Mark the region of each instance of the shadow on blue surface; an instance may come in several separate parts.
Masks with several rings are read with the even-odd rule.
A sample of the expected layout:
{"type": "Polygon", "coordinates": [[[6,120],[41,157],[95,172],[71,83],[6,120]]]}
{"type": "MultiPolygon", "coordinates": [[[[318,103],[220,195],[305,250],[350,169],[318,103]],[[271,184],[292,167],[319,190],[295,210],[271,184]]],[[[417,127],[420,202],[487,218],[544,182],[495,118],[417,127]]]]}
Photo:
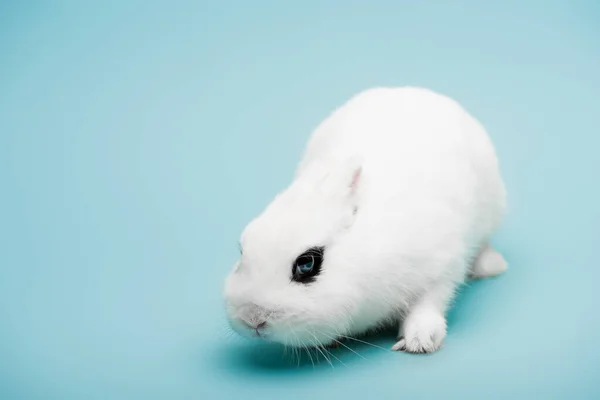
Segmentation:
{"type": "MultiPolygon", "coordinates": [[[[348,366],[356,362],[365,363],[375,362],[380,358],[396,353],[390,350],[396,339],[397,331],[397,326],[389,326],[382,329],[351,339],[344,340],[342,345],[336,348],[329,348],[325,351],[320,349],[290,349],[278,344],[264,342],[257,340],[239,338],[234,334],[227,340],[220,342],[220,346],[210,356],[209,363],[216,365],[220,369],[232,371],[241,370],[255,374],[272,373],[289,373],[293,371],[299,374],[342,366],[348,366]]],[[[460,289],[454,305],[449,311],[447,318],[449,334],[455,334],[473,325],[469,315],[471,309],[470,304],[474,304],[486,295],[485,291],[493,284],[492,280],[500,280],[501,277],[484,280],[470,281],[460,289]]],[[[434,357],[436,353],[428,354],[408,355],[414,357],[434,357]]]]}
{"type": "Polygon", "coordinates": [[[257,374],[278,372],[287,373],[294,371],[301,373],[311,372],[315,370],[335,368],[359,361],[364,362],[373,361],[377,353],[384,355],[394,342],[395,331],[388,330],[375,334],[368,335],[360,338],[364,343],[349,340],[345,343],[346,347],[324,350],[293,350],[277,344],[261,343],[254,341],[237,341],[233,343],[224,343],[222,347],[216,349],[212,362],[219,367],[228,370],[243,370],[257,374]],[[364,358],[367,352],[368,358],[364,358]]]}

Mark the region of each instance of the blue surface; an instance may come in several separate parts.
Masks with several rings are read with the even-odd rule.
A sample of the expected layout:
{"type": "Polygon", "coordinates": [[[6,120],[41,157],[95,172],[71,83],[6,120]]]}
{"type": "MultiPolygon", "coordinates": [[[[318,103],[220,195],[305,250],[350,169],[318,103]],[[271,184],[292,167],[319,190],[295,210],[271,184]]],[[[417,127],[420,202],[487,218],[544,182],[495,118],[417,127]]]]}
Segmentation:
{"type": "MultiPolygon", "coordinates": [[[[599,228],[600,3],[596,1],[412,2],[315,1],[292,2],[96,2],[0,2],[0,398],[170,399],[333,398],[355,399],[472,398],[600,398],[599,228]],[[283,358],[279,348],[257,346],[227,335],[221,302],[222,281],[237,256],[237,238],[244,225],[288,182],[309,133],[331,110],[360,90],[374,85],[423,85],[455,97],[486,125],[496,144],[510,195],[511,212],[495,242],[510,262],[510,272],[497,279],[476,283],[465,289],[450,317],[450,330],[444,350],[429,357],[397,354],[364,345],[352,345],[366,360],[349,351],[336,351],[335,369],[322,360],[315,368],[306,358],[299,364],[283,358]]],[[[368,339],[386,348],[394,342],[392,336],[368,339]]]]}

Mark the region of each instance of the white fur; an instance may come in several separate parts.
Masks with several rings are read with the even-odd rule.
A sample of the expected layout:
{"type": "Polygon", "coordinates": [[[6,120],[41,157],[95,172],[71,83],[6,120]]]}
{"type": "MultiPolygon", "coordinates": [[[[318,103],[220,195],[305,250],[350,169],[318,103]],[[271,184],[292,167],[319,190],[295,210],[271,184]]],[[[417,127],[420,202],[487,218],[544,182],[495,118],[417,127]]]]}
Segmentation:
{"type": "Polygon", "coordinates": [[[355,96],[321,123],[312,135],[293,181],[245,229],[241,239],[243,255],[226,282],[225,295],[229,319],[234,329],[243,334],[256,334],[256,324],[267,322],[259,334],[266,339],[292,346],[326,345],[340,337],[356,335],[391,321],[404,321],[399,330],[401,339],[393,348],[416,352],[431,352],[440,347],[446,334],[445,313],[457,287],[468,276],[481,277],[499,274],[507,267],[502,257],[488,246],[488,240],[500,222],[505,206],[505,191],[494,149],[483,127],[452,99],[425,89],[405,87],[370,89],[355,96]],[[291,281],[292,264],[298,255],[312,246],[326,246],[322,271],[315,282],[307,285],[291,281]]]}

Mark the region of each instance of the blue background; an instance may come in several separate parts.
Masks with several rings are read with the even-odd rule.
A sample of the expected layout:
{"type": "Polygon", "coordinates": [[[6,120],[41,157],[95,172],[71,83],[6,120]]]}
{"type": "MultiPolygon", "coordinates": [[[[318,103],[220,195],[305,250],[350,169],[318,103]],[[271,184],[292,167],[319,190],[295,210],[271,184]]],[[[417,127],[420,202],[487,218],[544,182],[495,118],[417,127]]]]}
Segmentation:
{"type": "MultiPolygon", "coordinates": [[[[600,2],[594,1],[414,1],[298,1],[174,2],[0,2],[0,398],[162,399],[335,398],[355,399],[404,398],[600,398],[599,226],[600,2]],[[349,351],[335,351],[334,365],[282,358],[282,349],[246,342],[228,334],[221,302],[222,281],[237,256],[237,238],[243,227],[289,180],[311,130],[335,107],[357,92],[374,85],[422,85],[455,97],[485,124],[496,144],[509,192],[511,211],[495,242],[511,264],[507,275],[467,286],[449,317],[450,330],[443,350],[431,356],[411,356],[356,343],[351,345],[364,359],[349,351]]],[[[390,335],[368,339],[386,349],[394,343],[390,335]]]]}

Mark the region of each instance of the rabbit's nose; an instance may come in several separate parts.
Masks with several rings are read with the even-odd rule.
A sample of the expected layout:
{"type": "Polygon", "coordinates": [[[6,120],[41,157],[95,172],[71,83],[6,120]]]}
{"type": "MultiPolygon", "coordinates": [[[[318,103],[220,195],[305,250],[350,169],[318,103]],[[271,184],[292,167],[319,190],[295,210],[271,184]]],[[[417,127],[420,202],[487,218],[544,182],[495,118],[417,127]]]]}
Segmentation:
{"type": "Polygon", "coordinates": [[[239,317],[246,327],[254,331],[257,336],[261,336],[262,331],[264,331],[267,326],[267,311],[263,308],[254,304],[249,304],[241,310],[239,317]]]}
{"type": "Polygon", "coordinates": [[[243,319],[244,324],[249,328],[249,329],[254,330],[257,335],[257,336],[261,336],[261,332],[267,325],[267,324],[266,320],[262,319],[253,319],[251,320],[243,319]]]}
{"type": "Polygon", "coordinates": [[[242,320],[247,327],[254,330],[257,329],[264,329],[267,323],[265,320],[261,319],[251,319],[243,318],[242,320]]]}

